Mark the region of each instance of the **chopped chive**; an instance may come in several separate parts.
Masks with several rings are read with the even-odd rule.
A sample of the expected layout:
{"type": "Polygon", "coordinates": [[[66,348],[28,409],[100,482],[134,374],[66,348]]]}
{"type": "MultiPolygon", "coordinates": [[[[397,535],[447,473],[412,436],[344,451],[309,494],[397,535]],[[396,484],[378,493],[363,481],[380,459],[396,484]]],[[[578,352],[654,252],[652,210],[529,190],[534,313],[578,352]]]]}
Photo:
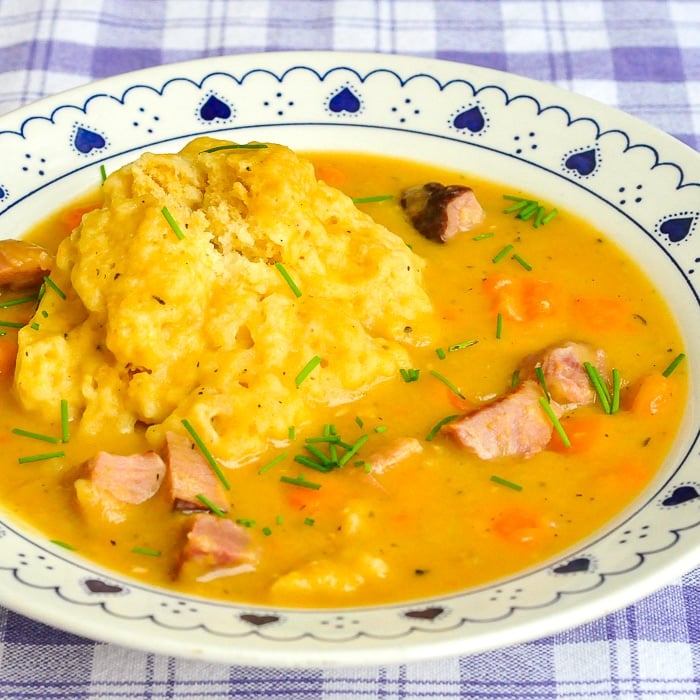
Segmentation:
{"type": "Polygon", "coordinates": [[[443,348],[438,348],[435,350],[436,354],[440,360],[444,360],[446,358],[446,354],[443,348]]]}
{"type": "Polygon", "coordinates": [[[511,256],[512,259],[519,263],[522,267],[528,271],[532,271],[532,266],[526,261],[518,254],[516,253],[511,256]]]}
{"type": "Polygon", "coordinates": [[[203,455],[218,477],[221,482],[227,490],[230,490],[230,485],[226,477],[215,458],[187,419],[182,419],[181,422],[199,448],[203,455]]]}
{"type": "Polygon", "coordinates": [[[62,399],[60,403],[61,427],[61,440],[63,443],[67,443],[70,437],[69,426],[69,419],[68,402],[66,399],[62,399]]]}
{"type": "Polygon", "coordinates": [[[468,348],[478,343],[478,340],[474,339],[466,341],[451,345],[447,348],[449,352],[453,352],[468,348]]]}
{"type": "Polygon", "coordinates": [[[157,557],[161,556],[162,552],[161,551],[143,547],[138,547],[132,547],[131,551],[132,553],[144,555],[146,556],[157,557]]]}
{"type": "Polygon", "coordinates": [[[56,444],[62,441],[60,439],[55,437],[32,432],[17,428],[13,428],[11,432],[17,435],[25,437],[43,441],[56,444]]]}
{"type": "Polygon", "coordinates": [[[542,220],[542,224],[546,224],[550,221],[557,215],[558,211],[555,207],[548,214],[544,216],[542,220]]]}
{"type": "Polygon", "coordinates": [[[611,398],[607,387],[598,370],[589,362],[584,362],[584,367],[588,375],[590,381],[601,403],[604,413],[611,414],[611,398]]]}
{"type": "Polygon", "coordinates": [[[181,240],[185,238],[184,234],[179,226],[165,205],[161,210],[162,215],[166,220],[170,227],[173,231],[178,239],[181,240]]]}
{"type": "Polygon", "coordinates": [[[278,525],[282,525],[283,523],[283,516],[280,514],[278,514],[275,519],[276,524],[278,525]]]}
{"type": "Polygon", "coordinates": [[[208,498],[204,494],[200,493],[196,495],[197,500],[198,500],[204,505],[214,514],[219,517],[225,517],[225,512],[217,506],[208,498]]]}
{"type": "Polygon", "coordinates": [[[337,435],[328,434],[323,436],[310,437],[305,439],[305,443],[311,444],[318,443],[333,443],[337,444],[341,443],[341,438],[337,435]]]}
{"type": "Polygon", "coordinates": [[[430,370],[430,374],[440,381],[444,383],[449,389],[459,397],[463,399],[466,398],[456,386],[449,380],[441,374],[434,370],[430,370]]]}
{"type": "Polygon", "coordinates": [[[250,528],[254,526],[255,524],[255,520],[243,518],[238,518],[235,522],[245,527],[250,528]]]}
{"type": "Polygon", "coordinates": [[[313,518],[307,517],[303,521],[305,525],[309,526],[313,526],[315,522],[315,521],[313,518]]]}
{"type": "Polygon", "coordinates": [[[377,433],[382,433],[387,431],[388,427],[384,425],[379,425],[374,428],[374,432],[377,433]]]}
{"type": "Polygon", "coordinates": [[[612,372],[612,388],[611,409],[611,413],[617,413],[620,408],[620,400],[621,378],[619,370],[613,367],[612,372]]]}
{"type": "Polygon", "coordinates": [[[351,447],[343,456],[339,461],[339,466],[344,466],[359,450],[369,438],[368,433],[359,437],[351,447]]]}
{"type": "Polygon", "coordinates": [[[543,390],[548,403],[551,403],[551,396],[548,389],[545,376],[541,366],[535,366],[535,373],[540,384],[543,390]]]}
{"type": "Polygon", "coordinates": [[[275,266],[278,271],[283,278],[285,280],[292,291],[297,298],[302,296],[302,292],[294,281],[291,277],[288,272],[284,266],[281,262],[276,262],[275,266]]]}
{"type": "Polygon", "coordinates": [[[104,183],[107,178],[106,168],[105,168],[104,164],[100,164],[100,172],[101,182],[104,183]]]}
{"type": "Polygon", "coordinates": [[[540,397],[538,400],[543,409],[553,424],[555,429],[559,435],[565,447],[570,447],[571,443],[559,419],[554,412],[550,404],[545,397],[540,397]]]}
{"type": "Polygon", "coordinates": [[[287,457],[287,453],[281,453],[269,461],[258,470],[258,474],[261,475],[265,473],[282,461],[287,457]]]}
{"type": "Polygon", "coordinates": [[[293,426],[289,426],[288,431],[288,439],[291,441],[295,439],[296,435],[295,426],[291,425],[293,426]]]}
{"type": "Polygon", "coordinates": [[[265,536],[269,536],[273,533],[272,532],[271,528],[266,526],[262,528],[262,531],[265,536]]]}
{"type": "Polygon", "coordinates": [[[308,481],[301,475],[295,478],[286,476],[281,476],[279,481],[289,484],[311,489],[316,490],[321,489],[321,484],[309,481],[308,481]]]}
{"type": "Polygon", "coordinates": [[[49,315],[47,311],[45,309],[41,311],[41,314],[43,318],[48,318],[49,315]]]}
{"type": "Polygon", "coordinates": [[[329,467],[333,462],[317,448],[312,444],[308,443],[304,445],[305,449],[313,455],[324,467],[329,467]]]}
{"type": "Polygon", "coordinates": [[[8,321],[0,321],[0,327],[17,328],[22,328],[26,325],[25,323],[8,321]]]}
{"type": "Polygon", "coordinates": [[[517,216],[522,220],[526,220],[533,216],[539,207],[538,202],[534,201],[530,201],[527,206],[523,208],[517,216]]]}
{"type": "Polygon", "coordinates": [[[491,481],[501,485],[512,489],[518,491],[520,491],[524,488],[520,485],[503,478],[496,475],[491,475],[490,478],[491,481]]]}
{"type": "Polygon", "coordinates": [[[504,194],[502,196],[503,200],[504,199],[517,202],[526,201],[523,197],[514,195],[504,194]]]}
{"type": "Polygon", "coordinates": [[[335,465],[331,465],[330,463],[326,462],[317,461],[308,457],[304,455],[296,455],[293,460],[298,463],[313,469],[320,472],[325,473],[331,470],[335,465]]]}
{"type": "Polygon", "coordinates": [[[529,204],[529,200],[524,199],[520,199],[514,204],[504,210],[503,213],[509,214],[521,210],[529,204]]]}
{"type": "Polygon", "coordinates": [[[362,419],[358,416],[355,417],[355,422],[361,429],[364,427],[364,423],[362,419]]]}
{"type": "Polygon", "coordinates": [[[513,373],[511,379],[511,388],[514,389],[519,385],[519,370],[516,369],[513,373]]]}
{"type": "Polygon", "coordinates": [[[33,330],[38,331],[40,328],[39,324],[36,322],[32,322],[30,325],[30,326],[33,330]]]}
{"type": "Polygon", "coordinates": [[[18,463],[22,464],[35,462],[62,457],[66,456],[64,451],[56,451],[54,452],[44,453],[22,457],[18,458],[18,463]]]}
{"type": "Polygon", "coordinates": [[[202,151],[199,153],[211,153],[226,150],[251,149],[264,149],[268,147],[268,144],[256,143],[251,143],[249,144],[232,144],[222,145],[214,147],[202,151]]]}
{"type": "Polygon", "coordinates": [[[51,539],[50,542],[58,546],[71,551],[75,551],[76,547],[72,545],[63,541],[54,539],[51,539]]]}
{"type": "Polygon", "coordinates": [[[490,238],[496,235],[492,232],[487,232],[474,236],[471,240],[478,241],[490,238]]]}
{"type": "Polygon", "coordinates": [[[545,210],[543,206],[539,206],[534,220],[532,225],[536,228],[543,224],[543,219],[545,210]]]}
{"type": "Polygon", "coordinates": [[[358,197],[352,199],[354,204],[358,204],[379,202],[384,201],[391,200],[395,197],[392,195],[374,195],[376,196],[358,197]]]}
{"type": "Polygon", "coordinates": [[[443,426],[460,416],[458,414],[454,414],[445,417],[435,424],[426,437],[426,441],[432,441],[443,426]]]}
{"type": "Polygon", "coordinates": [[[46,276],[44,279],[44,283],[54,291],[60,298],[64,300],[66,299],[66,295],[50,277],[46,276]]]}
{"type": "Polygon", "coordinates": [[[0,308],[7,308],[13,306],[30,302],[34,302],[38,300],[38,295],[31,295],[3,302],[0,303],[0,308]]]}
{"type": "Polygon", "coordinates": [[[3,337],[7,335],[7,332],[4,330],[0,329],[0,337],[3,337]]]}
{"type": "Polygon", "coordinates": [[[511,243],[502,249],[496,254],[492,260],[493,263],[497,263],[505,257],[514,247],[511,243]]]}
{"type": "Polygon", "coordinates": [[[685,353],[679,353],[676,357],[662,373],[664,377],[669,377],[677,367],[685,358],[685,353]]]}
{"type": "Polygon", "coordinates": [[[501,339],[502,335],[503,318],[501,313],[500,312],[497,314],[496,325],[496,339],[501,339]]]}
{"type": "Polygon", "coordinates": [[[400,373],[405,382],[409,383],[417,381],[419,379],[420,369],[400,369],[400,373]]]}
{"type": "Polygon", "coordinates": [[[322,360],[320,356],[316,355],[307,363],[295,378],[295,384],[298,389],[301,384],[316,367],[320,364],[322,360]]]}

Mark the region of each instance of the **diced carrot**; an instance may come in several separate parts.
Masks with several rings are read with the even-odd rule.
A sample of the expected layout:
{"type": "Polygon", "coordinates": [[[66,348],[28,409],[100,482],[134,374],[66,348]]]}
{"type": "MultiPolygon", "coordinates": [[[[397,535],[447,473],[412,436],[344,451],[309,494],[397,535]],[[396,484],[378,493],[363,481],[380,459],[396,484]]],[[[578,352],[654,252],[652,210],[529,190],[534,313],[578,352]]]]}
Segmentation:
{"type": "Polygon", "coordinates": [[[671,403],[673,396],[673,383],[671,379],[655,372],[644,377],[636,386],[631,389],[629,403],[630,410],[637,415],[655,415],[666,410],[671,403]]]}
{"type": "Polygon", "coordinates": [[[6,381],[13,377],[18,349],[17,343],[12,340],[4,338],[0,338],[0,381],[6,381]]]}
{"type": "Polygon", "coordinates": [[[630,320],[632,316],[631,308],[628,301],[614,297],[598,297],[594,298],[578,298],[573,301],[573,312],[576,323],[580,326],[595,331],[611,331],[630,330],[634,327],[630,320]]]}
{"type": "Polygon", "coordinates": [[[500,275],[494,275],[487,278],[484,282],[484,288],[491,298],[494,312],[499,313],[506,319],[520,321],[529,321],[538,320],[552,315],[558,311],[561,305],[559,292],[554,284],[546,280],[525,277],[517,278],[510,278],[500,275]]]}
{"type": "Polygon", "coordinates": [[[290,485],[287,490],[287,501],[293,509],[301,511],[316,512],[322,505],[325,495],[321,493],[322,489],[317,490],[293,485],[290,485]]]}
{"type": "Polygon", "coordinates": [[[445,390],[449,403],[453,406],[458,410],[465,413],[477,407],[467,399],[463,398],[459,396],[445,386],[445,390]]]}
{"type": "Polygon", "coordinates": [[[93,204],[84,206],[69,210],[64,213],[62,217],[62,222],[68,231],[71,232],[81,223],[82,218],[85,214],[98,208],[101,206],[98,202],[93,204]]]}
{"type": "Polygon", "coordinates": [[[570,446],[565,446],[557,431],[553,431],[552,438],[548,446],[549,449],[566,454],[587,452],[603,440],[609,428],[609,419],[603,415],[580,415],[568,417],[560,421],[570,442],[570,446]]]}
{"type": "Polygon", "coordinates": [[[555,525],[548,521],[539,513],[519,508],[512,508],[499,513],[492,521],[492,530],[500,537],[507,542],[520,545],[530,545],[539,539],[550,529],[555,525]]]}
{"type": "Polygon", "coordinates": [[[322,180],[327,184],[333,187],[339,187],[347,180],[345,173],[337,167],[327,165],[316,167],[315,171],[317,179],[322,180]]]}

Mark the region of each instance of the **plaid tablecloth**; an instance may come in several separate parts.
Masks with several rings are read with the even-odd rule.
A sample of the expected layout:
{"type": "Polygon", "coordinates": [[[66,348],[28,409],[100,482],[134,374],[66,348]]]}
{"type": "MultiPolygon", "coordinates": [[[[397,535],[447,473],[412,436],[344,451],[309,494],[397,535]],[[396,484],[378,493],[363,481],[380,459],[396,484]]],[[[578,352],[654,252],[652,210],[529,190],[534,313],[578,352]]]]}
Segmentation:
{"type": "MultiPolygon", "coordinates": [[[[618,107],[662,129],[695,148],[700,144],[700,0],[132,0],[0,0],[0,114],[63,89],[121,72],[164,63],[230,53],[303,49],[363,50],[437,57],[498,68],[556,84],[618,107]]],[[[528,699],[670,698],[686,700],[700,696],[700,569],[624,610],[570,631],[533,642],[474,656],[380,668],[349,670],[291,670],[220,666],[143,653],[74,637],[0,608],[0,697],[53,699],[196,698],[457,698],[528,699]]]]}

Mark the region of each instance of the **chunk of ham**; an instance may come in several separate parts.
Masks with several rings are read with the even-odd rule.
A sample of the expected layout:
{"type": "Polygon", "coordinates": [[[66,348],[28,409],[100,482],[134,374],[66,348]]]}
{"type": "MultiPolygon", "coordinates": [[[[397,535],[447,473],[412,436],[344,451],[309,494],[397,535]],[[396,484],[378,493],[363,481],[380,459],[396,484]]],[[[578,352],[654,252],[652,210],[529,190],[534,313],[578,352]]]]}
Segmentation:
{"type": "Polygon", "coordinates": [[[600,372],[603,377],[606,373],[606,355],[603,350],[584,343],[572,341],[549,347],[541,352],[526,358],[520,369],[520,378],[536,379],[536,368],[540,366],[549,393],[552,399],[568,410],[593,403],[596,398],[596,393],[590,381],[584,365],[587,361],[600,372]]]}
{"type": "Polygon", "coordinates": [[[0,288],[6,288],[13,291],[39,287],[46,275],[50,274],[53,264],[53,258],[50,253],[41,246],[22,240],[7,239],[0,241],[0,288]]]}
{"type": "Polygon", "coordinates": [[[155,495],[164,479],[166,469],[165,464],[158,454],[152,451],[125,456],[101,451],[85,463],[86,477],[77,480],[74,484],[78,501],[86,514],[95,513],[99,517],[115,523],[124,521],[127,517],[130,507],[143,503],[155,495]]]}
{"type": "MultiPolygon", "coordinates": [[[[460,445],[484,460],[513,456],[529,457],[545,448],[551,439],[553,424],[538,401],[544,394],[537,381],[526,380],[511,392],[483,406],[444,426],[441,430],[460,445]]],[[[553,401],[551,406],[557,416],[562,415],[561,407],[553,401]]]]}
{"type": "Polygon", "coordinates": [[[423,451],[422,443],[417,439],[410,437],[401,437],[391,442],[365,459],[365,463],[369,465],[372,474],[381,474],[389,468],[392,467],[410,457],[423,451]]]}
{"type": "Polygon", "coordinates": [[[197,496],[202,495],[220,510],[225,511],[229,508],[225,489],[210,465],[187,437],[173,432],[167,432],[166,437],[166,460],[168,467],[168,484],[169,494],[175,509],[189,512],[204,511],[209,509],[197,496]]]}
{"type": "Polygon", "coordinates": [[[222,518],[211,514],[199,513],[188,517],[188,528],[184,545],[181,552],[178,577],[192,579],[202,582],[210,581],[219,578],[234,576],[255,571],[258,555],[251,547],[250,536],[246,529],[226,518],[222,518]]]}
{"type": "Polygon", "coordinates": [[[483,221],[484,212],[471,188],[460,185],[444,186],[436,181],[408,188],[402,193],[401,204],[414,227],[426,238],[440,242],[446,242],[459,233],[467,231],[483,221]]]}

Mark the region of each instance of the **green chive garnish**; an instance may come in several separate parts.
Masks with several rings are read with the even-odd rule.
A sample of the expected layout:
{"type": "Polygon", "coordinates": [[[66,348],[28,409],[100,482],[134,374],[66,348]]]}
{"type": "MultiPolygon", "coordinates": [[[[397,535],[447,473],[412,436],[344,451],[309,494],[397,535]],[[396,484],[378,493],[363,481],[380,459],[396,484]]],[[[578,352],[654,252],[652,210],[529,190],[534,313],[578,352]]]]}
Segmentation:
{"type": "Polygon", "coordinates": [[[546,224],[550,221],[557,215],[558,211],[555,207],[547,215],[543,217],[542,222],[542,224],[546,224]]]}
{"type": "Polygon", "coordinates": [[[265,536],[269,536],[273,533],[272,532],[271,528],[266,526],[262,528],[262,531],[265,536]]]}
{"type": "Polygon", "coordinates": [[[471,240],[478,241],[490,238],[496,235],[492,232],[487,232],[474,236],[471,240]]]}
{"type": "Polygon", "coordinates": [[[320,356],[316,355],[308,362],[295,378],[295,384],[298,389],[301,384],[308,376],[322,361],[320,356]]]}
{"type": "Polygon", "coordinates": [[[309,481],[308,482],[302,474],[296,478],[284,476],[280,476],[280,481],[285,483],[315,490],[321,489],[321,484],[309,481]]]}
{"type": "Polygon", "coordinates": [[[288,439],[291,441],[295,439],[296,434],[295,430],[295,426],[289,426],[288,431],[288,439]]]}
{"type": "Polygon", "coordinates": [[[513,373],[511,379],[511,387],[512,389],[516,388],[519,384],[519,370],[516,369],[513,373]]]}
{"type": "Polygon", "coordinates": [[[13,306],[30,302],[34,302],[38,300],[38,295],[31,295],[3,302],[0,303],[0,308],[7,308],[13,306]]]}
{"type": "Polygon", "coordinates": [[[54,452],[44,453],[22,457],[18,458],[18,463],[22,464],[35,462],[62,457],[66,456],[64,451],[56,451],[54,452]]]}
{"type": "Polygon", "coordinates": [[[502,331],[503,319],[501,312],[497,314],[496,325],[496,339],[501,339],[502,335],[502,331]]]}
{"type": "Polygon", "coordinates": [[[440,360],[444,360],[446,358],[446,354],[443,348],[438,348],[435,350],[436,354],[440,360]]]}
{"type": "Polygon", "coordinates": [[[304,520],[304,524],[308,526],[313,526],[315,522],[315,521],[313,518],[307,517],[304,520]]]}
{"type": "Polygon", "coordinates": [[[417,381],[419,379],[420,369],[400,369],[400,373],[405,382],[409,383],[417,381]]]}
{"type": "Polygon", "coordinates": [[[23,328],[26,324],[19,322],[5,321],[1,321],[0,319],[0,327],[17,328],[23,328]]]}
{"type": "Polygon", "coordinates": [[[51,539],[50,542],[58,546],[71,551],[75,551],[76,548],[72,545],[68,543],[59,540],[53,539],[51,539]]]}
{"type": "Polygon", "coordinates": [[[36,322],[34,322],[30,324],[30,326],[33,330],[38,331],[40,328],[39,324],[36,322]]]}
{"type": "Polygon", "coordinates": [[[533,227],[538,228],[543,223],[543,219],[545,210],[543,206],[539,206],[533,223],[533,227]]]}
{"type": "Polygon", "coordinates": [[[283,523],[283,516],[279,514],[276,517],[275,521],[277,525],[282,525],[283,523]]]}
{"type": "Polygon", "coordinates": [[[264,149],[268,147],[268,144],[256,143],[251,143],[249,144],[234,144],[222,145],[210,148],[200,152],[201,153],[211,153],[224,150],[253,149],[251,150],[260,149],[264,149]]]}
{"type": "Polygon", "coordinates": [[[62,441],[60,439],[55,437],[32,432],[17,428],[13,428],[11,432],[17,435],[25,437],[43,441],[56,444],[62,441]]]}
{"type": "Polygon", "coordinates": [[[441,374],[434,370],[430,370],[430,374],[440,381],[444,383],[449,389],[459,397],[463,399],[467,399],[456,386],[449,380],[441,374]]]}
{"type": "Polygon", "coordinates": [[[478,343],[479,340],[473,339],[471,340],[465,341],[451,345],[447,348],[449,352],[453,352],[468,348],[478,343]]]}
{"type": "Polygon", "coordinates": [[[331,470],[335,466],[328,463],[314,460],[304,455],[296,455],[293,460],[298,463],[320,472],[325,473],[331,470]]]}
{"type": "Polygon", "coordinates": [[[507,487],[517,491],[520,491],[524,488],[520,485],[503,478],[493,474],[490,478],[491,481],[507,487]]]}
{"type": "Polygon", "coordinates": [[[511,243],[502,249],[496,254],[492,260],[493,263],[497,263],[505,257],[514,247],[511,243]]]}
{"type": "Polygon", "coordinates": [[[355,419],[356,424],[362,429],[364,427],[364,423],[362,419],[358,416],[356,416],[355,419]]]}
{"type": "Polygon", "coordinates": [[[532,271],[532,266],[526,261],[518,254],[516,253],[511,256],[512,259],[519,263],[522,267],[528,271],[532,271]]]}
{"type": "Polygon", "coordinates": [[[131,550],[132,553],[148,556],[157,557],[161,556],[162,552],[161,551],[143,547],[133,547],[131,550]]]}
{"type": "Polygon", "coordinates": [[[541,366],[535,366],[535,373],[540,384],[543,390],[548,403],[551,403],[551,396],[547,387],[546,380],[544,373],[541,366]]]}
{"type": "Polygon", "coordinates": [[[100,172],[101,182],[104,183],[107,178],[106,168],[105,168],[104,164],[100,164],[100,172]]]}
{"type": "Polygon", "coordinates": [[[375,196],[359,197],[351,199],[355,205],[356,204],[372,203],[390,200],[394,198],[393,195],[377,195],[375,196]]]}
{"type": "Polygon", "coordinates": [[[571,443],[561,423],[552,408],[550,404],[545,397],[540,397],[538,400],[543,409],[553,424],[555,429],[559,435],[565,447],[570,447],[571,443]]]}
{"type": "Polygon", "coordinates": [[[611,412],[611,398],[607,387],[597,368],[593,366],[590,362],[584,362],[584,367],[600,401],[603,409],[605,413],[610,414],[611,412]]]}
{"type": "Polygon", "coordinates": [[[368,433],[359,437],[351,447],[343,456],[339,461],[339,466],[344,466],[359,450],[369,438],[368,433]]]}
{"type": "Polygon", "coordinates": [[[53,290],[60,298],[64,300],[66,299],[66,295],[50,277],[46,276],[44,279],[45,284],[53,290]]]}
{"type": "Polygon", "coordinates": [[[271,469],[282,461],[287,457],[287,453],[281,453],[269,461],[265,464],[258,470],[258,474],[262,475],[271,469]]]}
{"type": "Polygon", "coordinates": [[[526,220],[535,214],[539,206],[538,202],[534,201],[530,201],[519,213],[517,216],[522,220],[526,220]]]}
{"type": "Polygon", "coordinates": [[[166,220],[170,227],[173,231],[178,239],[181,240],[185,238],[184,234],[179,226],[165,205],[161,210],[162,215],[166,220]]]}
{"type": "Polygon", "coordinates": [[[430,431],[426,437],[426,441],[432,441],[443,426],[455,419],[459,417],[459,414],[454,414],[445,417],[438,422],[430,431]]]}
{"type": "Polygon", "coordinates": [[[227,479],[215,458],[187,419],[182,419],[181,422],[199,448],[203,455],[218,477],[221,482],[227,490],[230,490],[230,485],[227,479]]]}
{"type": "Polygon", "coordinates": [[[294,294],[297,298],[302,296],[302,292],[294,281],[291,277],[288,272],[284,266],[281,262],[275,263],[275,267],[288,285],[294,294]]]}
{"type": "Polygon", "coordinates": [[[225,517],[225,512],[214,504],[214,503],[203,494],[196,494],[197,501],[198,500],[204,505],[214,514],[219,517],[225,517]]]}
{"type": "Polygon", "coordinates": [[[374,432],[377,433],[382,433],[387,431],[388,427],[384,425],[379,425],[374,428],[374,432]]]}
{"type": "MultiPolygon", "coordinates": [[[[503,211],[503,213],[509,214],[520,210],[527,206],[530,201],[522,198],[516,201],[516,203],[512,205],[503,211]]],[[[516,198],[509,198],[504,195],[504,198],[514,199],[516,198]]]]}
{"type": "Polygon", "coordinates": [[[679,353],[676,357],[662,373],[664,377],[669,377],[679,364],[683,361],[685,357],[685,353],[679,353]]]}
{"type": "Polygon", "coordinates": [[[68,402],[66,399],[62,399],[60,403],[61,427],[61,439],[63,443],[67,443],[70,437],[69,428],[69,419],[68,402]]]}
{"type": "Polygon", "coordinates": [[[250,528],[254,526],[256,521],[254,520],[244,518],[240,518],[235,521],[235,522],[245,527],[250,528]]]}

